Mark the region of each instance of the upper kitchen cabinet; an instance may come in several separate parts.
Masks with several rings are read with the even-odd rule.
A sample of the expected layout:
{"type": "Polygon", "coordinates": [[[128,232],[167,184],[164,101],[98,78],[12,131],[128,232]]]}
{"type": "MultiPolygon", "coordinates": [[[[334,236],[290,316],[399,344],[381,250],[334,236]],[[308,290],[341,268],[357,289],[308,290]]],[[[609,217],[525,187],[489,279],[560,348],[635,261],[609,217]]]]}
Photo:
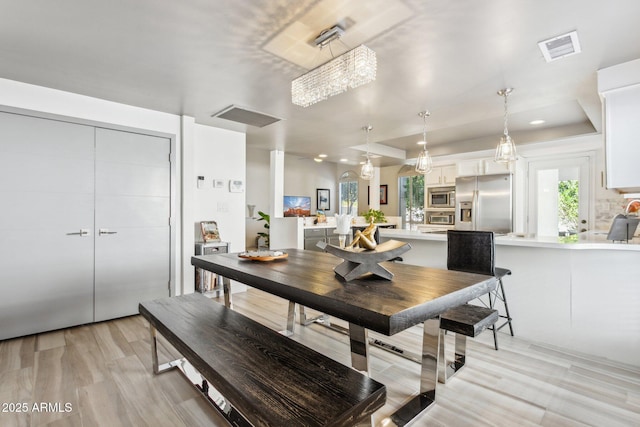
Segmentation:
{"type": "Polygon", "coordinates": [[[598,88],[603,100],[607,187],[611,189],[616,189],[622,192],[640,192],[640,175],[638,165],[640,154],[640,59],[597,71],[598,73],[598,88]]]}
{"type": "Polygon", "coordinates": [[[476,159],[462,160],[457,163],[457,176],[466,176],[489,175],[496,174],[513,173],[513,168],[512,163],[498,163],[492,159],[476,159]]]}
{"type": "Polygon", "coordinates": [[[430,173],[425,175],[425,185],[432,186],[443,185],[441,186],[455,185],[456,173],[456,165],[446,165],[448,166],[433,167],[433,169],[430,173]]]}

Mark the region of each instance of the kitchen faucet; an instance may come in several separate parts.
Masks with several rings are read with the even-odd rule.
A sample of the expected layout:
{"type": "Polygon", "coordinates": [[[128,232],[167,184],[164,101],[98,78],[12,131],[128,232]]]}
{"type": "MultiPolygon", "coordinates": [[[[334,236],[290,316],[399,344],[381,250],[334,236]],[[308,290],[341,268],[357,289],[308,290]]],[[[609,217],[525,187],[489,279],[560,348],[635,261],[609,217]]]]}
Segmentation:
{"type": "Polygon", "coordinates": [[[626,207],[625,211],[625,215],[627,215],[631,212],[637,213],[640,209],[640,200],[638,199],[634,199],[636,200],[631,200],[626,207]]]}

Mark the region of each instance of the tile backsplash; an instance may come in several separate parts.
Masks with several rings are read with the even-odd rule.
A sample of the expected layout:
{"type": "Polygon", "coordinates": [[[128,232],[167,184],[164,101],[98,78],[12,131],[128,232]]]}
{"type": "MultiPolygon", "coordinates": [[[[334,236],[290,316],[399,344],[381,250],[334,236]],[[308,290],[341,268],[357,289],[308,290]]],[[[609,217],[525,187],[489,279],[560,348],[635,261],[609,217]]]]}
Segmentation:
{"type": "MultiPolygon", "coordinates": [[[[630,200],[624,198],[621,194],[619,197],[603,199],[596,199],[595,204],[595,220],[594,229],[607,231],[610,229],[613,218],[618,214],[624,214],[626,207],[630,200]]],[[[640,234],[640,226],[636,234],[636,236],[640,234]]]]}

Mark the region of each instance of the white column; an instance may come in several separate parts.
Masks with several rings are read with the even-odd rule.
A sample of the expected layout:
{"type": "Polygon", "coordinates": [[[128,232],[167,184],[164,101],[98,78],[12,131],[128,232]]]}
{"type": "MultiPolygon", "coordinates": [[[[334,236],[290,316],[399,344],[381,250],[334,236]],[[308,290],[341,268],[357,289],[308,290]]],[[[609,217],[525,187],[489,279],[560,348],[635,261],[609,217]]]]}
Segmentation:
{"type": "Polygon", "coordinates": [[[195,211],[195,195],[197,184],[195,177],[194,161],[195,151],[195,118],[187,116],[180,116],[181,138],[181,158],[182,162],[181,167],[182,171],[181,188],[182,240],[181,250],[182,270],[181,294],[188,294],[194,292],[194,269],[191,263],[191,257],[194,253],[195,235],[194,237],[195,211]]]}
{"type": "Polygon", "coordinates": [[[278,218],[283,217],[284,178],[284,152],[279,150],[270,151],[270,202],[269,213],[272,218],[278,218]]]}
{"type": "Polygon", "coordinates": [[[380,167],[374,167],[374,173],[373,177],[369,182],[369,209],[380,210],[380,167]]]}

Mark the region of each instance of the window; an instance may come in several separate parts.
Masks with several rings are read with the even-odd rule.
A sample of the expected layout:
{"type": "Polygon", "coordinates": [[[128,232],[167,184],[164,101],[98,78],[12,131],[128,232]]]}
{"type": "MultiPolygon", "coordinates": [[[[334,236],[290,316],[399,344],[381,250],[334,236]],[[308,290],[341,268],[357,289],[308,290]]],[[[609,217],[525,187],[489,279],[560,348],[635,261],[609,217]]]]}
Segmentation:
{"type": "Polygon", "coordinates": [[[340,176],[339,181],[339,214],[349,214],[353,216],[358,216],[358,181],[359,177],[357,173],[353,171],[347,171],[340,176]]]}
{"type": "Polygon", "coordinates": [[[399,214],[403,222],[403,228],[411,228],[412,224],[424,224],[425,176],[421,174],[417,174],[413,165],[406,165],[398,171],[399,205],[399,214]]]}

